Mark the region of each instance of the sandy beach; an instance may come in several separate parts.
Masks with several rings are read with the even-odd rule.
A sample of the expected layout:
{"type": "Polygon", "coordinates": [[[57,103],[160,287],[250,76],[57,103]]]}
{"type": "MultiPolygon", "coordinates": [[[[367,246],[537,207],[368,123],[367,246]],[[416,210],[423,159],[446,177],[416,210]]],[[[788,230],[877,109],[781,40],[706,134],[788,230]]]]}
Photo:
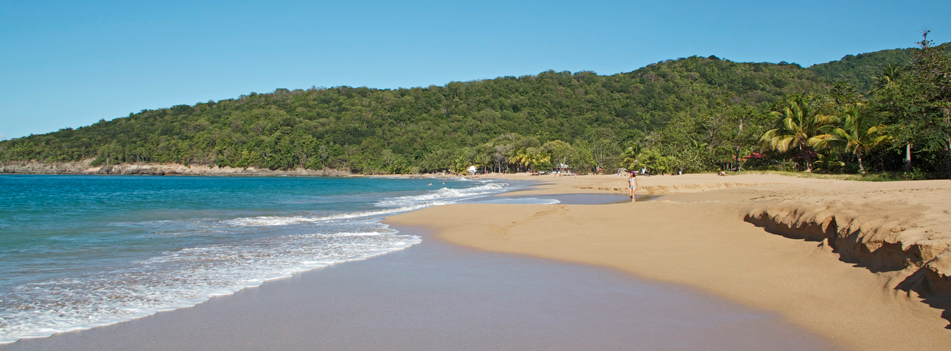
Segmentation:
{"type": "Polygon", "coordinates": [[[424,349],[485,350],[675,349],[684,350],[934,350],[951,348],[947,296],[948,231],[951,227],[951,181],[873,183],[799,178],[774,175],[693,175],[640,177],[637,203],[626,202],[626,178],[613,176],[568,177],[508,175],[499,178],[537,181],[537,186],[503,195],[560,199],[556,205],[461,204],[432,207],[387,218],[385,222],[402,232],[423,236],[423,243],[398,252],[298,274],[185,308],[113,325],[0,345],[0,350],[310,350],[410,350],[424,349]]]}
{"type": "MultiPolygon", "coordinates": [[[[948,231],[951,227],[951,181],[927,181],[878,183],[800,178],[772,175],[686,175],[639,177],[639,194],[656,196],[650,201],[601,205],[457,205],[434,207],[389,218],[391,224],[420,225],[436,231],[441,239],[472,248],[608,267],[650,280],[684,285],[760,310],[778,313],[791,323],[854,350],[924,350],[951,349],[951,339],[946,300],[948,231]]],[[[594,176],[569,177],[506,175],[507,179],[528,179],[542,181],[538,187],[509,195],[531,195],[591,193],[617,194],[626,192],[626,177],[594,176]]]]}
{"type": "Polygon", "coordinates": [[[424,236],[423,243],[398,252],[307,272],[205,302],[194,307],[165,312],[125,323],[0,345],[0,350],[431,350],[593,350],[616,349],[653,350],[841,350],[832,341],[787,323],[778,314],[755,310],[687,288],[646,281],[614,269],[508,254],[479,251],[437,240],[431,232],[414,227],[396,227],[401,232],[424,236]]]}

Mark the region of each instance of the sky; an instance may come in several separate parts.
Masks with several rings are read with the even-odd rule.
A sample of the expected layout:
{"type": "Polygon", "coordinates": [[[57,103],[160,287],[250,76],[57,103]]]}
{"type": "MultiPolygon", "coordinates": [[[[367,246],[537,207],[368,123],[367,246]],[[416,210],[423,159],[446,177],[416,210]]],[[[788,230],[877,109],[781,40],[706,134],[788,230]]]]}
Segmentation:
{"type": "Polygon", "coordinates": [[[844,55],[915,46],[924,30],[931,30],[929,38],[940,44],[951,40],[951,0],[864,1],[804,0],[795,2],[731,1],[323,1],[26,1],[0,0],[0,140],[80,127],[150,109],[235,98],[252,92],[267,93],[279,88],[295,89],[341,86],[384,88],[419,87],[508,76],[532,75],[551,69],[558,71],[592,71],[604,75],[633,71],[652,63],[684,57],[713,55],[738,62],[789,62],[807,66],[841,59],[844,55]]]}

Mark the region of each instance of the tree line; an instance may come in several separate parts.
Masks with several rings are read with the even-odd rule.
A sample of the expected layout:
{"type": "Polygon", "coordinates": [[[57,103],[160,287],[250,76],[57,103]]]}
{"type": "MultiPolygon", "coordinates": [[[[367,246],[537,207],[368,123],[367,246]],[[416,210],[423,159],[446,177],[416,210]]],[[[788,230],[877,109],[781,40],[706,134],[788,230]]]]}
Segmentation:
{"type": "Polygon", "coordinates": [[[347,86],[276,91],[265,94],[249,93],[238,98],[143,111],[93,125],[0,142],[0,161],[75,161],[91,159],[95,165],[142,162],[191,164],[278,169],[335,169],[366,173],[412,173],[463,170],[471,164],[497,171],[550,170],[566,164],[581,173],[624,168],[648,168],[655,172],[693,172],[723,169],[799,169],[850,172],[857,156],[859,169],[887,170],[904,167],[893,155],[902,144],[917,156],[916,170],[936,171],[948,145],[939,143],[947,129],[938,117],[948,109],[939,103],[946,92],[941,86],[948,46],[935,46],[925,38],[921,47],[867,54],[809,68],[787,63],[739,63],[711,56],[662,61],[631,72],[603,76],[590,72],[556,72],[402,89],[376,89],[347,86]],[[848,134],[860,139],[871,133],[850,134],[854,126],[881,125],[870,137],[888,136],[874,144],[845,142],[848,134]],[[851,82],[862,82],[869,65],[877,67],[874,88],[866,92],[851,82]],[[797,120],[807,137],[785,141],[790,132],[781,119],[797,120]]]}
{"type": "MultiPolygon", "coordinates": [[[[934,45],[925,32],[917,48],[897,53],[893,50],[883,51],[883,58],[867,54],[864,61],[879,63],[877,73],[868,77],[872,82],[864,92],[850,83],[865,81],[842,70],[841,60],[815,70],[829,72],[840,78],[819,91],[784,95],[763,109],[737,103],[719,102],[713,113],[675,118],[669,124],[627,147],[622,162],[628,168],[648,168],[658,172],[694,172],[720,170],[761,169],[833,173],[902,172],[906,177],[949,177],[951,171],[951,44],[934,45]],[[907,61],[893,60],[896,56],[905,56],[907,61]]],[[[867,66],[858,66],[863,74],[869,72],[867,66]]],[[[856,60],[851,55],[842,60],[856,60]]]]}

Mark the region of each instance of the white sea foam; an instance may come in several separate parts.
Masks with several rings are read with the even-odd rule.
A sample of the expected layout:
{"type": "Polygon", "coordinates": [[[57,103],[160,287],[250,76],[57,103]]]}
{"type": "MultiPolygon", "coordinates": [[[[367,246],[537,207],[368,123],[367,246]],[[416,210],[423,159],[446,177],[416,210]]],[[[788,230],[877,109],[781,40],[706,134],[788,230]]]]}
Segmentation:
{"type": "Polygon", "coordinates": [[[237,218],[223,221],[224,225],[237,226],[279,226],[303,223],[313,223],[336,220],[374,217],[383,216],[412,211],[428,207],[455,203],[459,201],[501,193],[508,184],[490,182],[476,187],[456,189],[448,188],[443,188],[423,194],[389,198],[378,201],[374,205],[380,207],[391,207],[391,208],[373,211],[361,211],[319,216],[262,216],[237,218]]]}
{"type": "Polygon", "coordinates": [[[505,191],[510,184],[490,181],[477,180],[468,188],[440,188],[425,193],[383,199],[372,204],[379,209],[335,213],[301,214],[285,216],[250,216],[222,220],[215,218],[172,220],[151,220],[116,223],[116,226],[142,229],[151,237],[199,238],[206,232],[226,241],[168,251],[117,269],[23,284],[0,296],[0,344],[13,342],[21,338],[49,336],[56,333],[112,324],[169,310],[195,305],[215,296],[228,295],[242,289],[257,286],[268,280],[285,277],[304,271],[342,262],[364,259],[409,247],[422,241],[419,237],[398,234],[377,221],[384,216],[430,207],[484,198],[505,191]],[[260,235],[261,231],[275,235],[260,235]]]}
{"type": "Polygon", "coordinates": [[[0,343],[8,343],[24,338],[48,336],[60,332],[92,328],[150,315],[158,312],[196,305],[215,296],[228,295],[242,289],[257,286],[266,281],[289,276],[299,272],[342,262],[364,259],[409,247],[422,241],[417,236],[388,233],[383,225],[379,225],[376,231],[327,234],[309,234],[260,239],[236,245],[216,245],[183,249],[137,262],[134,267],[78,278],[69,278],[29,284],[19,287],[0,300],[0,309],[5,317],[0,320],[0,343]]]}
{"type": "Polygon", "coordinates": [[[262,216],[237,218],[229,220],[223,221],[224,224],[234,226],[280,226],[301,223],[312,223],[336,220],[376,217],[411,211],[431,206],[446,204],[447,203],[437,201],[432,203],[419,204],[397,208],[373,211],[366,211],[352,212],[323,216],[316,216],[312,217],[304,216],[262,216]]]}
{"type": "Polygon", "coordinates": [[[504,183],[485,183],[479,186],[468,188],[455,189],[449,188],[441,188],[435,191],[423,194],[391,198],[379,201],[374,205],[382,207],[398,207],[405,206],[424,205],[428,204],[432,205],[454,203],[459,201],[501,193],[508,184],[504,183]]]}

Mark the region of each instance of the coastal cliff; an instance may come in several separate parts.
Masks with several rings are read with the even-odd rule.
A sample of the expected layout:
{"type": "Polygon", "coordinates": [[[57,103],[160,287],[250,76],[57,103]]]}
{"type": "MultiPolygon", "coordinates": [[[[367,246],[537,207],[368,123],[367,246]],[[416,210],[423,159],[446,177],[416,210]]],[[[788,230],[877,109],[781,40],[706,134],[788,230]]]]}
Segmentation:
{"type": "Polygon", "coordinates": [[[299,168],[291,170],[280,170],[258,169],[253,167],[243,168],[237,168],[200,165],[162,164],[124,164],[100,166],[91,166],[91,160],[76,162],[58,162],[48,163],[31,161],[27,162],[12,162],[0,163],[0,174],[67,175],[179,175],[202,176],[335,176],[342,177],[349,176],[350,172],[330,169],[320,170],[312,170],[299,168]]]}

